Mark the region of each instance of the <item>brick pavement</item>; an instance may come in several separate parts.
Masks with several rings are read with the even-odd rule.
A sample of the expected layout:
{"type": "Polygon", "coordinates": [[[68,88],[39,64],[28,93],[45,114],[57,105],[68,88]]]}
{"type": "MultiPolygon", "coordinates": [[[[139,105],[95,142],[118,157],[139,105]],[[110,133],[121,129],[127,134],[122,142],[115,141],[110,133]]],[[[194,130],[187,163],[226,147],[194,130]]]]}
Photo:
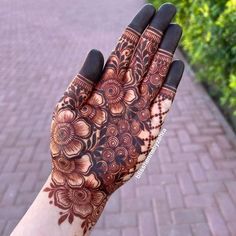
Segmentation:
{"type": "MultiPolygon", "coordinates": [[[[5,236],[9,234],[34,199],[45,180],[50,170],[50,160],[48,147],[50,118],[54,105],[71,79],[78,70],[88,50],[92,48],[101,49],[107,57],[122,30],[142,4],[143,0],[111,1],[90,1],[82,0],[60,1],[50,0],[32,1],[2,0],[0,4],[0,71],[1,75],[0,86],[0,131],[0,234],[5,236]]],[[[235,137],[225,121],[202,87],[195,82],[193,75],[187,66],[173,109],[165,125],[167,132],[163,138],[160,147],[139,180],[133,179],[113,195],[92,235],[101,236],[131,236],[135,235],[146,236],[211,236],[223,236],[236,235],[236,148],[232,141],[235,137]]]]}

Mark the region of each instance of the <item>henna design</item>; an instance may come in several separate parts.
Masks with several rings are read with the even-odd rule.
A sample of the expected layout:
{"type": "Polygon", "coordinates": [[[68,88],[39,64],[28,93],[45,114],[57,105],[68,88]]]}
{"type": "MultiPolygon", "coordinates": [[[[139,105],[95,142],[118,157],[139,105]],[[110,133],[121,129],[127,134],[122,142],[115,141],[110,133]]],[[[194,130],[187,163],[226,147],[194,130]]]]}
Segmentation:
{"type": "Polygon", "coordinates": [[[145,159],[153,144],[159,132],[174,97],[174,92],[167,88],[162,88],[154,101],[154,97],[158,93],[153,90],[159,90],[167,73],[172,56],[161,50],[156,54],[157,48],[161,38],[161,33],[149,27],[141,38],[134,55],[135,47],[140,36],[130,28],[126,29],[117,46],[107,62],[102,78],[93,91],[91,82],[79,74],[73,81],[58,104],[53,115],[50,146],[52,159],[51,184],[43,190],[48,193],[51,204],[60,209],[58,224],[68,221],[71,225],[76,216],[83,220],[82,226],[84,234],[94,226],[100,215],[110,195],[123,184],[130,179],[145,159]],[[132,56],[132,63],[128,64],[132,56]]]}
{"type": "Polygon", "coordinates": [[[151,64],[148,72],[145,78],[143,79],[141,87],[141,94],[149,100],[153,100],[157,95],[161,87],[168,72],[173,56],[172,54],[164,50],[160,49],[159,49],[154,58],[151,64]]]}

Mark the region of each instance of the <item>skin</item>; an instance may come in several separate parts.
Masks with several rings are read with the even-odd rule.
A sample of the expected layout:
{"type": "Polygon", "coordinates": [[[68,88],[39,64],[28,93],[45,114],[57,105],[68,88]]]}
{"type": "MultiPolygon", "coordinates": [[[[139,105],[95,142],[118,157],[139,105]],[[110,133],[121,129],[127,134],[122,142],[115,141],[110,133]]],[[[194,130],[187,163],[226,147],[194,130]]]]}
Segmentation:
{"type": "Polygon", "coordinates": [[[157,12],[153,6],[149,4],[144,6],[129,25],[119,40],[117,45],[103,69],[104,61],[102,53],[96,50],[90,51],[79,73],[70,84],[54,111],[51,129],[51,141],[50,145],[52,161],[52,171],[47,181],[35,201],[11,235],[89,235],[92,228],[96,223],[112,193],[129,180],[140,167],[146,158],[157,138],[167,114],[171,106],[184,69],[183,61],[172,61],[173,55],[181,37],[182,31],[180,26],[170,23],[176,12],[175,6],[168,4],[162,5],[157,12]]]}

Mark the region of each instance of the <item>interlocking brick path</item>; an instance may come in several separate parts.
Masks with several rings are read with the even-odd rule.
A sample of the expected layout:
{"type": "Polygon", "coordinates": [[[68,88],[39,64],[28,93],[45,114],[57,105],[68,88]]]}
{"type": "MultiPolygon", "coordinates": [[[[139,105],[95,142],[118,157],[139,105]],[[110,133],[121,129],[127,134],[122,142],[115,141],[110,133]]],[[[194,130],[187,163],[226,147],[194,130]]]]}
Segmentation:
{"type": "MultiPolygon", "coordinates": [[[[47,0],[33,1],[1,0],[0,11],[0,133],[0,235],[8,235],[30,205],[40,189],[49,173],[50,168],[49,141],[49,128],[53,107],[70,81],[77,72],[89,49],[98,48],[108,56],[122,30],[143,3],[143,0],[110,1],[64,0],[47,0]]],[[[223,236],[236,235],[236,147],[232,142],[235,137],[201,85],[197,84],[192,73],[187,66],[176,100],[165,125],[167,132],[163,138],[160,147],[151,160],[147,168],[139,180],[133,179],[112,196],[92,235],[97,236],[156,236],[223,236]]]]}

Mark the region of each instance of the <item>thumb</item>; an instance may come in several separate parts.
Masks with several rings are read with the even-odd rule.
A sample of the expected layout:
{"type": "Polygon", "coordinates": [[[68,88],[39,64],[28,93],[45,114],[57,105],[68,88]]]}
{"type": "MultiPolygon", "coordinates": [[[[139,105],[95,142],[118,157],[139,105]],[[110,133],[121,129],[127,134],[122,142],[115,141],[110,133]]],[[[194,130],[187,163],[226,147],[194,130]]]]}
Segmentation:
{"type": "Polygon", "coordinates": [[[82,67],[78,75],[72,80],[59,104],[60,108],[67,107],[71,108],[72,109],[77,109],[81,107],[87,100],[90,96],[90,95],[101,76],[102,70],[103,70],[104,60],[103,56],[101,52],[95,49],[92,49],[88,54],[82,67]]]}

